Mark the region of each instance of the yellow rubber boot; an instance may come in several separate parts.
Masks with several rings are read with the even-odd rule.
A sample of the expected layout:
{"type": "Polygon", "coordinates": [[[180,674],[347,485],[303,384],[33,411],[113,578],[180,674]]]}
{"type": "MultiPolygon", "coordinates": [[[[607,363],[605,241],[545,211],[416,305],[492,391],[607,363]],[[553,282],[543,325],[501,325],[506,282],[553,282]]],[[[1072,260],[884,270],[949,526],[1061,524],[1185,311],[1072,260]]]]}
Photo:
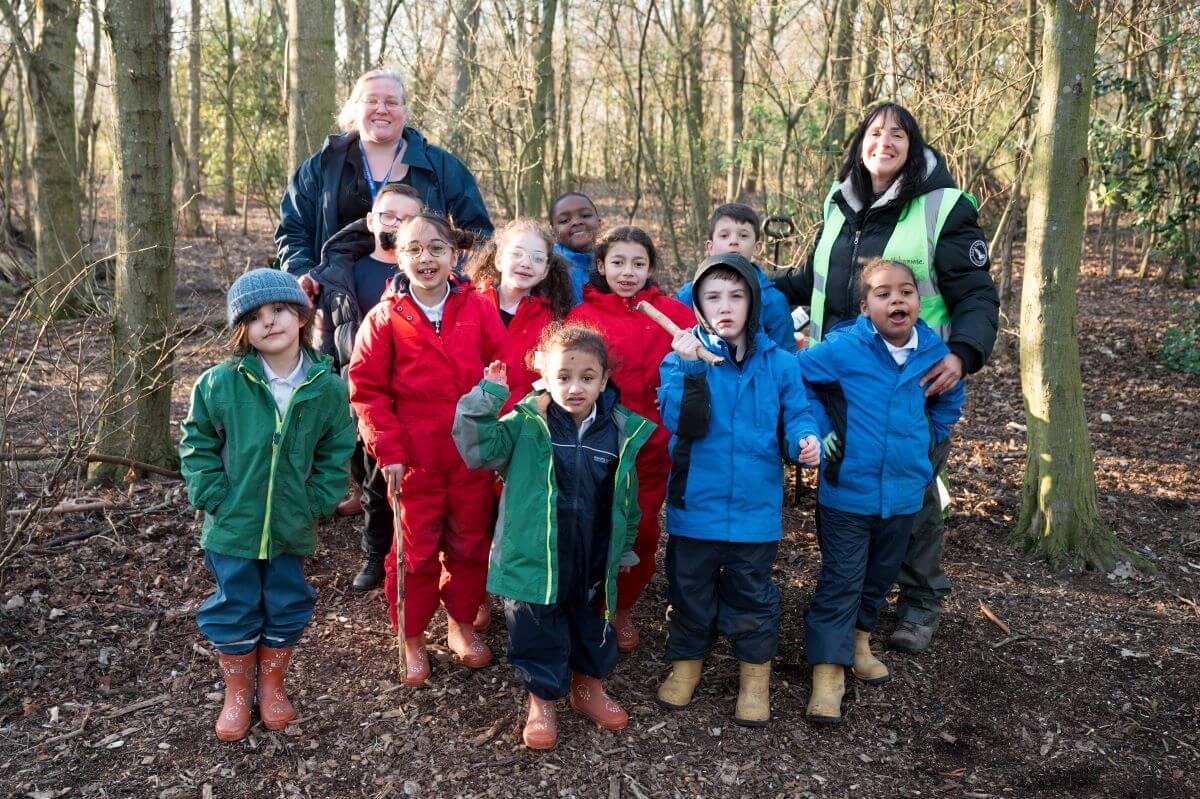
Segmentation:
{"type": "Polygon", "coordinates": [[[671,674],[660,686],[657,695],[657,703],[665,709],[675,711],[684,709],[691,701],[700,678],[703,660],[681,660],[673,661],[671,674]]]}
{"type": "Polygon", "coordinates": [[[733,721],[738,725],[749,727],[765,727],[770,719],[770,703],[769,688],[771,669],[771,663],[754,664],[740,661],[739,692],[733,721]]]}
{"type": "Polygon", "coordinates": [[[837,724],[842,721],[841,704],[844,692],[845,668],[840,664],[815,664],[813,668],[813,688],[807,708],[806,718],[811,722],[819,724],[837,724]]]}
{"type": "Polygon", "coordinates": [[[870,633],[856,628],[855,633],[856,643],[852,671],[856,678],[870,685],[878,685],[890,681],[892,677],[887,666],[874,655],[870,647],[870,633]]]}

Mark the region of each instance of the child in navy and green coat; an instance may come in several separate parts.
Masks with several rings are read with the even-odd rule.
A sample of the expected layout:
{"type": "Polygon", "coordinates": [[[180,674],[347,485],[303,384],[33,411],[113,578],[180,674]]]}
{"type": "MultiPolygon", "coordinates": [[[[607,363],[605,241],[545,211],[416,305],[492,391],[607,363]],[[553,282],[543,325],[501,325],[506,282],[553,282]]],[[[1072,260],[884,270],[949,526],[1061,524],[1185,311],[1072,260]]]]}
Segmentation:
{"type": "Polygon", "coordinates": [[[656,426],[620,405],[618,391],[609,381],[609,357],[600,333],[583,325],[556,323],[544,330],[537,351],[547,392],[533,391],[501,419],[498,414],[508,398],[506,368],[500,361],[488,366],[482,383],[459,400],[453,434],[462,457],[471,468],[495,468],[505,481],[489,560],[488,591],[503,598],[509,634],[508,657],[529,691],[529,713],[522,737],[532,749],[551,749],[557,742],[556,701],[569,694],[571,707],[603,728],[620,730],[629,722],[626,712],[606,694],[602,682],[614,668],[619,654],[611,619],[616,608],[618,571],[637,564],[632,550],[640,520],[636,458],[656,426]]]}
{"type": "Polygon", "coordinates": [[[698,268],[693,291],[698,327],[675,335],[672,352],[662,361],[659,397],[663,423],[672,432],[666,518],[669,537],[666,555],[669,602],[667,653],[674,669],[658,691],[658,704],[677,711],[690,703],[704,662],[720,633],[728,637],[740,667],[740,686],[734,722],[746,726],[764,726],[770,718],[769,677],[779,640],[780,596],[770,576],[782,530],[784,457],[815,467],[819,458],[819,442],[797,362],[760,329],[762,302],[757,268],[743,256],[729,253],[707,258],[698,268]],[[700,359],[702,350],[725,359],[719,366],[700,359]]]}
{"type": "Polygon", "coordinates": [[[273,269],[256,269],[239,277],[229,289],[227,311],[234,356],[203,373],[193,389],[190,412],[182,424],[181,467],[191,504],[206,513],[200,543],[217,586],[214,593],[197,612],[198,626],[217,652],[226,683],[225,702],[215,727],[219,740],[240,740],[248,731],[257,675],[257,705],[265,728],[282,729],[296,716],[282,685],[293,649],[312,617],[316,594],[303,575],[303,558],[315,551],[315,520],[332,513],[348,486],[348,461],[356,440],[346,385],[332,371],[330,359],[309,349],[314,313],[294,276],[273,269]]]}
{"type": "Polygon", "coordinates": [[[964,397],[962,381],[946,392],[927,397],[920,378],[950,351],[934,331],[919,319],[920,299],[914,273],[902,263],[875,259],[860,272],[861,316],[837,327],[821,342],[797,355],[805,380],[818,402],[814,404],[827,446],[819,480],[817,522],[822,561],[816,594],[806,616],[807,657],[813,668],[813,689],[806,715],[813,723],[839,723],[846,665],[851,666],[855,676],[872,685],[890,680],[888,668],[871,653],[869,639],[903,559],[913,524],[934,473],[931,455],[935,446],[949,437],[952,425],[959,419],[964,397]]]}

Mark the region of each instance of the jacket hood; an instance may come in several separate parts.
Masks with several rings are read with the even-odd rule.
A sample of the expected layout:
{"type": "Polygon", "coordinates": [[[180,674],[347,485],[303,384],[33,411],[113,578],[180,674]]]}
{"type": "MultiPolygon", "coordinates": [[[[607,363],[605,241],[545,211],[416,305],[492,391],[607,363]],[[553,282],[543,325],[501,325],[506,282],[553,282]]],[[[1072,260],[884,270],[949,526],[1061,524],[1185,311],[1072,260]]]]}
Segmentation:
{"type": "MultiPolygon", "coordinates": [[[[402,297],[409,295],[409,281],[403,272],[399,272],[389,280],[380,302],[385,302],[395,306],[402,297]]],[[[469,282],[452,271],[448,278],[451,296],[466,291],[474,291],[475,287],[469,282]]]]}
{"type": "Polygon", "coordinates": [[[366,219],[358,219],[348,224],[331,237],[322,247],[319,266],[310,274],[324,288],[337,289],[353,293],[353,266],[361,258],[372,253],[375,248],[375,240],[373,234],[367,229],[366,219]]]}
{"type": "MultiPolygon", "coordinates": [[[[842,330],[861,339],[870,345],[878,335],[882,339],[869,317],[861,313],[855,320],[847,320],[835,327],[834,330],[842,330]]],[[[915,329],[917,333],[917,348],[914,354],[926,353],[930,350],[944,348],[944,344],[938,334],[922,320],[918,319],[915,325],[915,329]]]]}
{"type": "Polygon", "coordinates": [[[745,360],[761,343],[759,339],[762,301],[762,286],[760,279],[761,271],[750,261],[739,254],[728,253],[708,257],[697,267],[692,284],[693,309],[697,320],[703,330],[716,338],[716,332],[702,312],[700,306],[700,286],[707,273],[717,267],[724,267],[733,269],[739,273],[749,288],[750,306],[746,324],[747,351],[741,360],[745,360]]]}
{"type": "MultiPolygon", "coordinates": [[[[427,152],[428,143],[424,136],[415,128],[406,125],[401,134],[407,145],[405,152],[400,161],[405,164],[428,170],[433,170],[427,152]]],[[[342,133],[332,134],[327,137],[322,148],[323,155],[327,152],[345,152],[351,147],[356,145],[360,137],[356,130],[342,133]]]]}
{"type": "MultiPolygon", "coordinates": [[[[915,197],[943,188],[956,188],[956,184],[949,172],[944,157],[932,148],[926,147],[923,154],[925,165],[924,176],[915,188],[906,187],[901,179],[894,181],[891,186],[870,205],[874,209],[881,208],[895,202],[906,202],[915,197]]],[[[856,195],[849,176],[839,184],[839,190],[844,201],[856,214],[864,208],[864,200],[856,195]]]]}

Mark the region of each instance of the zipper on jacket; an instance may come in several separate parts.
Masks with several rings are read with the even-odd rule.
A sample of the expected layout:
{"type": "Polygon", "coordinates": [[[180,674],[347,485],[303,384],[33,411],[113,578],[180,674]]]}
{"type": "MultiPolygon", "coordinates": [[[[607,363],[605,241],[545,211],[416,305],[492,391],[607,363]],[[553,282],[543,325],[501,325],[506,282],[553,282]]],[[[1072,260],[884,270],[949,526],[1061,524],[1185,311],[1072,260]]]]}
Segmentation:
{"type": "Polygon", "coordinates": [[[540,413],[533,413],[546,432],[547,440],[550,444],[550,458],[548,458],[546,479],[547,483],[546,540],[545,544],[546,560],[546,587],[544,604],[551,604],[551,600],[555,582],[554,581],[552,543],[552,529],[555,500],[553,488],[553,440],[547,423],[540,413]]]}
{"type": "Polygon", "coordinates": [[[264,521],[260,539],[259,559],[268,560],[270,548],[270,526],[273,502],[273,495],[279,450],[286,424],[289,420],[296,396],[303,389],[318,378],[323,371],[305,380],[293,393],[283,415],[281,415],[268,386],[247,370],[243,370],[247,377],[265,389],[275,410],[276,424],[272,437],[272,445],[264,521]]]}
{"type": "MultiPolygon", "coordinates": [[[[862,230],[861,226],[855,230],[852,252],[847,272],[846,297],[846,307],[848,312],[853,308],[852,293],[852,288],[854,280],[853,266],[857,263],[857,260],[862,230]]],[[[852,314],[846,318],[852,318],[852,314]]],[[[864,216],[864,225],[865,223],[865,214],[864,216]]]]}

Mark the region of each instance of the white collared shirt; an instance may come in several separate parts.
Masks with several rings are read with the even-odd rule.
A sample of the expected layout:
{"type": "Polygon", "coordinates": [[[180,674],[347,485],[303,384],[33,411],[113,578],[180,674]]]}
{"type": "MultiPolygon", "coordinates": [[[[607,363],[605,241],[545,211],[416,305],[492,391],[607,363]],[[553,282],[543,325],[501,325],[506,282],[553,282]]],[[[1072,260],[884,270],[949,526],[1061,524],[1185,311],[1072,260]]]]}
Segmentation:
{"type": "MultiPolygon", "coordinates": [[[[918,344],[917,328],[914,326],[907,342],[899,347],[893,345],[885,338],[880,333],[880,336],[892,357],[898,366],[903,366],[911,354],[916,351],[918,344]]],[[[874,331],[878,334],[877,327],[874,331]]]]}
{"type": "Polygon", "coordinates": [[[436,304],[432,306],[427,306],[419,301],[414,294],[410,294],[413,300],[421,309],[430,323],[434,325],[435,330],[440,329],[440,325],[444,311],[444,307],[450,293],[450,287],[447,282],[445,293],[441,300],[436,304]]]}
{"type": "Polygon", "coordinates": [[[578,431],[577,440],[581,440],[583,436],[590,427],[595,422],[597,415],[597,404],[593,404],[591,412],[587,418],[586,417],[579,426],[578,431]]]}
{"type": "Polygon", "coordinates": [[[281,377],[275,374],[267,362],[259,354],[259,359],[280,416],[285,414],[292,396],[304,381],[310,364],[307,354],[301,350],[297,365],[287,377],[281,377]]]}

